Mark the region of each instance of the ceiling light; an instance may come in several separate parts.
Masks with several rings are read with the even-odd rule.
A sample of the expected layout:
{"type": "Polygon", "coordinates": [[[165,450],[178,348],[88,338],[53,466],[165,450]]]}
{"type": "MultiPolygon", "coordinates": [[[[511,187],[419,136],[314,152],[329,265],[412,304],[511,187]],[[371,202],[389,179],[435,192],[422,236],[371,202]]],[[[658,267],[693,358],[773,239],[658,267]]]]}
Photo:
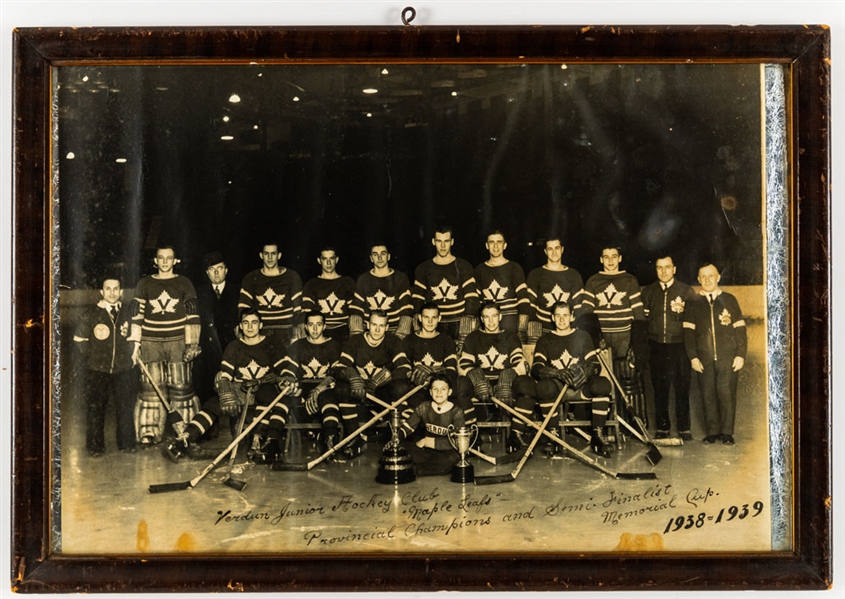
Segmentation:
{"type": "Polygon", "coordinates": [[[372,117],[372,113],[368,113],[370,112],[366,113],[367,118],[371,118],[372,117]]]}
{"type": "Polygon", "coordinates": [[[567,70],[568,68],[569,67],[565,64],[561,64],[561,67],[559,67],[563,70],[567,70]]]}
{"type": "Polygon", "coordinates": [[[294,96],[292,100],[294,102],[299,102],[300,100],[301,99],[297,96],[294,96]]]}
{"type": "Polygon", "coordinates": [[[127,161],[127,159],[125,158],[117,158],[116,161],[118,163],[126,163],[127,161]]]}
{"type": "Polygon", "coordinates": [[[223,135],[225,136],[221,136],[220,139],[226,141],[230,141],[234,139],[234,137],[230,135],[223,135]]]}
{"type": "Polygon", "coordinates": [[[384,68],[381,72],[382,75],[387,75],[389,74],[388,69],[384,68]]]}
{"type": "Polygon", "coordinates": [[[222,117],[223,122],[229,122],[230,118],[229,116],[226,116],[222,117]]]}
{"type": "Polygon", "coordinates": [[[452,91],[451,94],[451,96],[455,97],[459,94],[455,91],[452,91]]]}
{"type": "Polygon", "coordinates": [[[229,98],[229,102],[232,103],[238,103],[242,100],[241,99],[238,95],[233,93],[229,98]]]}
{"type": "Polygon", "coordinates": [[[366,88],[361,91],[366,94],[374,94],[378,93],[378,90],[374,88],[366,88]]]}
{"type": "Polygon", "coordinates": [[[75,158],[75,154],[72,152],[68,152],[65,158],[71,160],[75,158]]]}
{"type": "Polygon", "coordinates": [[[259,126],[258,125],[254,125],[253,128],[254,130],[258,130],[259,128],[259,126]]]}
{"type": "Polygon", "coordinates": [[[157,86],[155,89],[158,91],[168,91],[168,87],[164,86],[157,86]]]}
{"type": "Polygon", "coordinates": [[[90,79],[89,78],[87,75],[82,78],[82,81],[86,82],[90,79]]]}

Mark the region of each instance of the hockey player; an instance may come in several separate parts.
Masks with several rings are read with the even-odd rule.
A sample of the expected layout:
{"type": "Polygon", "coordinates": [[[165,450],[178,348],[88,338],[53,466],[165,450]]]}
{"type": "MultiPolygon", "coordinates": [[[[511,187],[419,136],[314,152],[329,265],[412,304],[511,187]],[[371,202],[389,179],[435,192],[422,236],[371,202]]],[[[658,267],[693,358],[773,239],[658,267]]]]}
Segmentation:
{"type": "MultiPolygon", "coordinates": [[[[537,397],[545,419],[564,385],[568,385],[563,400],[590,399],[592,432],[590,446],[593,452],[607,458],[613,450],[603,439],[603,430],[609,413],[612,388],[610,381],[600,375],[600,366],[590,334],[571,327],[575,319],[568,303],[560,302],[552,307],[552,316],[556,330],[542,335],[536,345],[531,372],[532,376],[537,380],[537,397]]],[[[535,406],[525,398],[521,405],[518,401],[515,409],[530,419],[535,406]]],[[[550,441],[543,450],[550,457],[560,452],[561,446],[550,441]]],[[[553,414],[549,422],[549,430],[557,430],[559,423],[559,414],[553,414]]]]}
{"type": "MultiPolygon", "coordinates": [[[[190,280],[173,272],[177,261],[173,247],[167,245],[157,248],[154,260],[157,272],[140,280],[136,286],[130,339],[140,342],[138,348],[139,355],[156,385],[170,405],[171,410],[178,413],[184,422],[189,421],[200,405],[193,388],[190,363],[200,352],[200,324],[197,299],[194,287],[190,280]]],[[[139,396],[135,411],[135,421],[138,441],[145,446],[160,443],[165,432],[167,412],[151,381],[142,373],[139,396]]]]}
{"type": "Polygon", "coordinates": [[[285,419],[279,424],[286,425],[290,414],[298,407],[303,406],[308,419],[322,422],[321,440],[324,452],[330,450],[340,439],[340,419],[339,406],[334,392],[335,380],[332,375],[341,354],[341,345],[336,339],[325,336],[324,332],[326,327],[324,315],[320,312],[305,312],[306,337],[294,342],[282,362],[281,373],[282,381],[301,391],[295,395],[288,395],[284,401],[288,409],[285,419]]]}
{"type": "Polygon", "coordinates": [[[124,452],[135,452],[136,437],[133,412],[137,388],[137,373],[134,368],[135,343],[128,340],[131,320],[129,306],[123,306],[121,282],[117,277],[107,276],[102,283],[99,302],[85,311],[76,328],[73,339],[85,358],[87,369],[85,380],[87,415],[86,447],[91,457],[98,457],[105,452],[104,428],[106,407],[111,396],[115,410],[117,448],[124,452]]]}
{"type": "Polygon", "coordinates": [[[719,289],[720,273],[714,264],[707,264],[699,269],[698,280],[702,290],[688,304],[684,314],[684,345],[701,393],[706,423],[706,435],[702,441],[708,445],[719,441],[727,445],[735,445],[734,432],[738,373],[744,366],[747,349],[747,335],[746,324],[736,297],[719,289]]]}
{"type": "Polygon", "coordinates": [[[370,313],[377,310],[385,312],[388,319],[388,331],[403,340],[412,330],[412,312],[410,283],[406,274],[395,270],[389,266],[390,254],[386,245],[376,244],[371,247],[369,259],[374,265],[370,271],[359,276],[356,283],[355,293],[349,319],[350,335],[364,333],[364,323],[369,319],[370,313]]]}
{"type": "Polygon", "coordinates": [[[552,307],[559,302],[565,302],[571,305],[575,318],[580,316],[584,292],[583,278],[576,270],[563,264],[562,257],[565,249],[559,236],[552,236],[545,241],[544,250],[547,260],[546,264],[531,271],[527,279],[527,289],[531,306],[529,323],[527,327],[527,344],[535,344],[543,332],[549,332],[555,329],[551,314],[552,307]]]}
{"type": "MultiPolygon", "coordinates": [[[[303,289],[302,298],[302,313],[319,311],[325,319],[325,335],[337,340],[342,344],[349,336],[349,317],[355,291],[355,281],[350,277],[341,275],[336,271],[339,258],[335,249],[331,247],[324,247],[320,252],[317,260],[321,268],[321,272],[319,276],[306,282],[303,289]]],[[[307,324],[303,318],[303,324],[307,329],[307,324]]]]}
{"type": "Polygon", "coordinates": [[[452,388],[449,378],[445,373],[436,373],[431,376],[429,394],[430,400],[417,406],[403,422],[397,432],[398,440],[404,444],[414,464],[414,471],[419,476],[424,476],[449,474],[461,457],[451,444],[448,435],[450,425],[457,429],[466,425],[462,409],[451,402],[452,388]],[[407,438],[419,430],[423,428],[424,434],[412,441],[407,438]]]}
{"type": "Polygon", "coordinates": [[[529,319],[530,304],[524,271],[520,265],[505,258],[504,253],[507,246],[504,236],[500,231],[494,231],[487,236],[485,245],[489,253],[489,259],[475,267],[474,275],[482,301],[494,301],[499,305],[502,313],[501,330],[518,333],[521,341],[525,342],[529,319]]]}
{"type": "Polygon", "coordinates": [[[254,308],[258,309],[262,319],[265,336],[279,337],[282,344],[287,349],[294,337],[294,325],[298,324],[302,297],[302,280],[296,272],[280,265],[281,252],[277,243],[266,243],[259,255],[263,263],[263,267],[247,274],[242,281],[238,306],[240,310],[254,308]]]}
{"type": "Polygon", "coordinates": [[[215,395],[214,380],[220,366],[223,350],[235,339],[239,321],[238,310],[239,287],[227,280],[228,270],[225,260],[218,250],[204,256],[204,263],[207,280],[196,287],[201,325],[201,335],[200,344],[202,351],[200,355],[194,362],[194,380],[198,394],[203,403],[215,395]]]}
{"type": "MultiPolygon", "coordinates": [[[[528,374],[521,343],[515,333],[500,330],[501,312],[496,302],[485,302],[481,308],[481,317],[483,328],[475,331],[468,336],[459,359],[459,373],[462,375],[458,383],[459,400],[463,405],[474,400],[481,402],[489,402],[491,395],[512,406],[515,401],[533,405],[536,393],[535,382],[528,374]]],[[[514,422],[508,444],[510,449],[518,449],[527,445],[524,439],[525,426],[520,422],[514,422]]]]}
{"type": "MultiPolygon", "coordinates": [[[[387,331],[387,315],[381,311],[372,311],[369,316],[367,333],[352,335],[345,345],[338,362],[336,391],[346,432],[357,430],[362,416],[360,408],[365,406],[375,415],[381,408],[365,398],[368,392],[382,400],[392,403],[399,399],[411,389],[407,376],[409,372],[409,363],[402,347],[402,341],[387,331]]],[[[344,447],[344,454],[351,459],[363,454],[365,437],[361,435],[344,447]]]]}
{"type": "Polygon", "coordinates": [[[586,284],[583,302],[584,320],[593,315],[598,322],[601,338],[612,351],[614,374],[642,420],[647,424],[646,401],[642,379],[642,375],[648,363],[647,327],[641,296],[641,288],[635,277],[620,268],[622,257],[617,247],[604,247],[600,259],[604,269],[589,278],[586,284]]]}
{"type": "MultiPolygon", "coordinates": [[[[263,324],[258,309],[242,310],[239,328],[242,336],[228,345],[224,352],[220,371],[216,380],[217,395],[203,405],[202,410],[197,413],[180,436],[169,441],[163,448],[164,454],[174,462],[187,453],[191,458],[202,459],[208,456],[195,442],[223,416],[236,417],[243,408],[256,412],[270,404],[279,391],[279,387],[295,392],[294,388],[284,381],[280,385],[279,371],[285,354],[276,339],[265,337],[262,333],[263,324]]],[[[272,463],[280,459],[281,452],[279,440],[288,408],[281,402],[261,420],[253,430],[252,443],[248,453],[252,462],[260,464],[272,463]]]]}
{"type": "MultiPolygon", "coordinates": [[[[405,353],[409,361],[411,369],[409,377],[411,384],[427,387],[433,375],[437,373],[445,374],[449,378],[450,388],[455,389],[457,382],[457,371],[458,365],[455,344],[451,337],[437,330],[440,319],[439,308],[432,301],[423,305],[417,317],[419,322],[419,331],[413,333],[404,339],[403,344],[405,353]]],[[[403,415],[408,416],[413,409],[428,400],[429,396],[427,390],[422,390],[409,399],[409,405],[403,415]]],[[[466,406],[460,405],[468,424],[475,422],[474,408],[471,401],[466,406]]]]}
{"type": "Polygon", "coordinates": [[[670,255],[657,258],[655,264],[657,279],[642,290],[642,299],[648,324],[649,363],[654,393],[656,424],[655,439],[668,438],[671,428],[669,395],[674,385],[676,421],[680,438],[686,441],[692,440],[690,429],[690,408],[689,395],[691,379],[691,367],[683,345],[683,323],[686,304],[695,295],[692,289],[675,277],[676,268],[670,255]]]}
{"type": "Polygon", "coordinates": [[[435,233],[431,243],[435,248],[435,256],[416,267],[413,297],[415,311],[419,310],[423,303],[432,301],[439,306],[441,317],[440,330],[453,338],[459,350],[464,340],[477,326],[479,298],[478,289],[470,263],[453,255],[452,248],[454,241],[452,230],[448,227],[440,227],[435,233]]]}

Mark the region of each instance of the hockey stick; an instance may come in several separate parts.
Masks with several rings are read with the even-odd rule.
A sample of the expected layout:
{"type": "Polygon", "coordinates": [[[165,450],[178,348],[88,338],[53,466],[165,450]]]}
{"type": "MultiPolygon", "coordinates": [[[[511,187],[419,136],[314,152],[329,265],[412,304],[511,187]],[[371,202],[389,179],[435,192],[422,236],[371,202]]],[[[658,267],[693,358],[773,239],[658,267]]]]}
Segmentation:
{"type": "MultiPolygon", "coordinates": [[[[597,357],[607,372],[609,376],[619,391],[625,405],[637,425],[641,429],[642,436],[636,435],[641,441],[647,445],[648,449],[645,455],[646,459],[654,466],[662,459],[662,454],[651,438],[647,429],[631,405],[627,396],[618,380],[610,367],[605,360],[601,352],[597,352],[597,357]]],[[[633,432],[633,428],[623,422],[626,427],[633,432]]]]}
{"type": "Polygon", "coordinates": [[[194,487],[213,469],[240,443],[242,439],[251,432],[280,400],[290,391],[290,385],[286,385],[267,407],[265,407],[259,415],[231,442],[229,446],[220,453],[198,476],[191,480],[174,483],[167,483],[156,485],[150,485],[149,490],[150,493],[158,493],[182,490],[194,487]]]}
{"type": "MultiPolygon", "coordinates": [[[[501,457],[490,456],[471,447],[470,446],[469,452],[483,460],[495,465],[500,465],[510,463],[519,460],[522,456],[522,452],[513,452],[501,457]]],[[[385,407],[389,407],[389,404],[368,393],[367,395],[368,399],[385,407]]]]}
{"type": "MultiPolygon", "coordinates": [[[[634,473],[630,473],[614,472],[567,443],[562,439],[552,434],[547,431],[543,430],[543,434],[549,439],[560,445],[565,449],[580,459],[586,464],[614,478],[622,480],[629,479],[635,480],[650,479],[657,479],[656,475],[652,472],[634,473]]],[[[494,397],[493,396],[492,400],[514,416],[518,418],[530,426],[538,430],[541,428],[535,422],[516,411],[494,397]]]]}
{"type": "Polygon", "coordinates": [[[291,464],[287,463],[275,464],[274,469],[278,471],[308,471],[332,455],[370,427],[392,410],[395,409],[423,387],[418,385],[372,418],[343,439],[340,442],[320,456],[307,463],[291,464]]]}
{"type": "MultiPolygon", "coordinates": [[[[238,442],[231,452],[228,466],[227,477],[223,482],[223,484],[239,491],[246,487],[246,482],[232,478],[232,472],[240,444],[238,442]]],[[[245,403],[241,410],[241,414],[239,418],[237,436],[241,435],[245,424],[246,414],[252,402],[252,397],[254,393],[248,391],[245,403]]]]}
{"type": "MultiPolygon", "coordinates": [[[[475,484],[479,485],[496,484],[506,482],[514,482],[540,438],[546,430],[548,424],[558,408],[563,399],[565,393],[568,388],[568,384],[564,384],[553,405],[538,430],[517,466],[510,474],[504,475],[497,475],[482,477],[475,477],[475,484]]],[[[497,404],[506,405],[497,400],[497,404]]]]}

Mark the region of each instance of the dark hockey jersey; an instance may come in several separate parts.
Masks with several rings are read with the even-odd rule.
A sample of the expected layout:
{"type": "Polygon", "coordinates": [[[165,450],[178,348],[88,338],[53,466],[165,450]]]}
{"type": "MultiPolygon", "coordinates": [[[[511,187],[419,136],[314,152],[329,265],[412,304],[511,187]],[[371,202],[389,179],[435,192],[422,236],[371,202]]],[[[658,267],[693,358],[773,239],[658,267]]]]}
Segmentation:
{"type": "Polygon", "coordinates": [[[365,380],[370,378],[378,368],[385,368],[397,375],[406,376],[409,371],[409,362],[403,350],[401,339],[388,332],[377,346],[373,346],[368,343],[366,334],[359,334],[353,335],[347,340],[338,362],[341,367],[354,366],[365,380]]]}
{"type": "Polygon", "coordinates": [[[623,332],[631,330],[632,322],[636,320],[644,320],[645,316],[641,296],[641,289],[635,277],[625,271],[619,271],[614,273],[600,272],[590,277],[585,286],[585,292],[583,304],[584,311],[588,313],[594,312],[603,332],[623,332]]]}
{"type": "Polygon", "coordinates": [[[200,326],[195,288],[190,280],[183,276],[177,275],[171,278],[160,279],[155,276],[146,276],[139,281],[135,290],[135,300],[138,306],[138,313],[133,318],[133,330],[131,336],[133,340],[143,340],[164,341],[185,339],[185,326],[200,326]]]}
{"type": "Polygon", "coordinates": [[[544,366],[559,369],[565,369],[575,364],[598,363],[597,351],[594,347],[591,336],[587,333],[578,329],[570,329],[567,335],[559,335],[553,332],[544,333],[536,344],[531,373],[536,378],[541,378],[540,373],[544,366]]]}
{"type": "Polygon", "coordinates": [[[425,428],[427,435],[434,438],[434,450],[447,450],[454,449],[449,440],[448,435],[449,426],[452,425],[456,430],[466,425],[463,410],[455,404],[450,409],[443,413],[436,413],[431,402],[424,402],[415,408],[413,412],[402,424],[402,428],[405,437],[411,434],[422,424],[425,428]]]}
{"type": "Polygon", "coordinates": [[[297,323],[301,308],[302,290],[302,283],[298,274],[290,269],[285,269],[281,274],[273,276],[265,276],[260,269],[248,273],[242,281],[238,306],[240,310],[247,308],[256,308],[261,316],[264,328],[272,329],[289,328],[297,323]]]}
{"type": "Polygon", "coordinates": [[[312,343],[306,338],[298,340],[291,345],[282,363],[282,375],[290,375],[298,380],[307,379],[321,379],[329,375],[331,371],[338,363],[341,353],[340,343],[334,339],[328,338],[322,343],[312,343]]]}
{"type": "Polygon", "coordinates": [[[335,329],[348,324],[349,312],[351,308],[355,289],[355,283],[351,277],[342,276],[334,279],[313,278],[306,283],[303,289],[301,306],[303,312],[310,311],[322,313],[325,319],[326,329],[335,329]]]}
{"type": "Polygon", "coordinates": [[[532,320],[536,320],[542,323],[545,329],[551,330],[555,328],[552,322],[551,314],[554,304],[560,302],[567,303],[570,307],[571,312],[576,318],[581,314],[584,291],[583,279],[575,269],[567,267],[560,271],[551,270],[544,267],[534,269],[530,272],[526,283],[528,295],[530,299],[532,320]]]}
{"type": "Polygon", "coordinates": [[[377,277],[370,272],[362,274],[358,279],[356,283],[352,309],[358,312],[365,321],[369,318],[370,313],[375,310],[381,310],[387,313],[388,319],[388,326],[391,331],[395,330],[402,315],[411,316],[413,311],[409,279],[405,273],[394,271],[389,275],[384,277],[377,277]]]}
{"type": "Polygon", "coordinates": [[[224,351],[221,366],[222,377],[237,381],[258,380],[269,374],[279,374],[285,354],[283,349],[267,337],[257,344],[248,345],[239,339],[230,343],[224,351]]]}
{"type": "Polygon", "coordinates": [[[474,275],[479,291],[481,301],[493,301],[498,305],[503,316],[519,314],[529,314],[530,304],[524,271],[520,265],[511,260],[502,265],[492,266],[485,263],[480,264],[475,268],[474,275]]]}
{"type": "Polygon", "coordinates": [[[404,350],[411,367],[419,363],[435,369],[444,368],[450,376],[456,377],[457,372],[457,360],[455,343],[453,339],[444,333],[439,333],[431,338],[424,338],[413,332],[403,340],[404,350]]]}
{"type": "Polygon", "coordinates": [[[464,343],[459,363],[462,371],[477,367],[482,369],[486,377],[492,380],[498,378],[502,370],[509,368],[515,368],[524,362],[524,357],[522,345],[517,335],[509,331],[502,331],[498,333],[488,333],[482,330],[477,330],[468,335],[464,343]]]}
{"type": "Polygon", "coordinates": [[[442,322],[454,322],[464,315],[478,316],[479,298],[478,289],[470,262],[456,257],[451,263],[443,265],[436,264],[431,258],[418,266],[415,271],[415,280],[413,293],[414,311],[418,312],[424,302],[433,302],[439,306],[442,322]]]}

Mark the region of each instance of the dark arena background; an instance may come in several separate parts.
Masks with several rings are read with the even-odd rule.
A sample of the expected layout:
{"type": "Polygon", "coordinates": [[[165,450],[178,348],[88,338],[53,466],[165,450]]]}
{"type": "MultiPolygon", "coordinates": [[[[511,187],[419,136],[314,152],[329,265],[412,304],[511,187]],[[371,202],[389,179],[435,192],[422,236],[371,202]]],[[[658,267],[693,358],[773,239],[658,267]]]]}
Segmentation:
{"type": "Polygon", "coordinates": [[[434,254],[429,240],[438,224],[452,225],[456,241],[453,253],[476,264],[487,258],[484,242],[488,231],[501,229],[509,243],[506,255],[529,271],[545,262],[541,244],[550,233],[563,236],[565,262],[586,277],[600,269],[599,256],[603,245],[620,246],[625,268],[645,284],[654,279],[653,260],[672,253],[681,279],[693,282],[698,264],[712,260],[723,270],[723,285],[762,284],[763,236],[761,225],[760,72],[758,65],[421,64],[277,65],[253,63],[223,66],[158,65],[154,66],[66,67],[55,70],[58,141],[53,155],[59,174],[60,281],[65,288],[96,288],[104,272],[121,272],[128,288],[151,270],[156,243],[173,243],[182,262],[178,269],[196,282],[203,279],[202,255],[215,249],[224,252],[232,280],[261,265],[258,254],[264,241],[276,239],[283,254],[281,263],[299,272],[304,281],[320,273],[315,259],[322,245],[334,246],[341,258],[338,271],[355,277],[369,268],[369,245],[388,243],[393,267],[413,275],[415,265],[434,254]]]}

